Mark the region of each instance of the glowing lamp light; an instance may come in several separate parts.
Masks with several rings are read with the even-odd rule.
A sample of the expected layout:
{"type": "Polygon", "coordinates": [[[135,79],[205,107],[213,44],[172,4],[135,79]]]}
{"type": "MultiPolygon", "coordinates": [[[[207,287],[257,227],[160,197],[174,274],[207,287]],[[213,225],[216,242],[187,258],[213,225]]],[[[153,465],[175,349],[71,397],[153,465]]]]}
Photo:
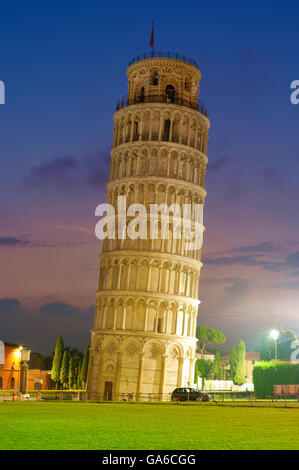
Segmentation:
{"type": "Polygon", "coordinates": [[[273,329],[270,334],[273,339],[276,340],[277,340],[277,339],[279,336],[279,331],[275,329],[273,329]]]}
{"type": "Polygon", "coordinates": [[[21,351],[21,361],[24,362],[28,362],[30,360],[30,356],[31,350],[22,348],[21,351]]]}

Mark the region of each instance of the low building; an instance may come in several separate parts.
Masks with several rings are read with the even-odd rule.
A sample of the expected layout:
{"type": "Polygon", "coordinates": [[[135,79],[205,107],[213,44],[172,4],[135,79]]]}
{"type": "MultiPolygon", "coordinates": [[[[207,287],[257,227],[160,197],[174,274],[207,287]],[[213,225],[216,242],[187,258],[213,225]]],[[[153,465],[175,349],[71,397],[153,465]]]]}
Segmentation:
{"type": "Polygon", "coordinates": [[[202,356],[203,355],[199,352],[196,352],[196,359],[210,360],[214,362],[215,358],[215,354],[211,353],[206,353],[202,356]]]}
{"type": "Polygon", "coordinates": [[[28,374],[28,390],[49,390],[51,387],[51,370],[29,369],[28,374]]]}
{"type": "MultiPolygon", "coordinates": [[[[258,352],[246,352],[245,360],[246,368],[246,383],[252,383],[253,381],[253,376],[252,378],[254,365],[260,360],[260,353],[258,352]]],[[[230,353],[222,357],[223,360],[228,362],[229,364],[230,358],[230,353]]],[[[230,371],[230,365],[228,364],[229,365],[225,368],[230,371]]]]}
{"type": "MultiPolygon", "coordinates": [[[[4,345],[4,354],[0,356],[4,358],[0,362],[0,390],[12,390],[17,391],[19,390],[20,376],[20,365],[22,345],[5,342],[4,345]]],[[[42,390],[49,389],[51,384],[51,370],[28,369],[28,390],[42,390]]]]}
{"type": "Polygon", "coordinates": [[[13,343],[4,343],[4,360],[2,364],[0,364],[0,389],[9,389],[13,390],[18,388],[20,376],[20,366],[21,350],[21,346],[13,343]]]}

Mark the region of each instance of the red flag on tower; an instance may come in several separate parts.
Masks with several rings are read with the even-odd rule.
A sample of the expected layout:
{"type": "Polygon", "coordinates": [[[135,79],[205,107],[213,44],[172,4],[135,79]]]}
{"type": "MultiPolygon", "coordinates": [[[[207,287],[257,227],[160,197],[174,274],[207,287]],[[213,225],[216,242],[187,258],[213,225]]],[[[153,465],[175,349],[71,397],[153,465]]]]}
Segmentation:
{"type": "Polygon", "coordinates": [[[152,48],[152,52],[154,52],[154,22],[152,22],[152,30],[150,38],[149,45],[152,48]]]}

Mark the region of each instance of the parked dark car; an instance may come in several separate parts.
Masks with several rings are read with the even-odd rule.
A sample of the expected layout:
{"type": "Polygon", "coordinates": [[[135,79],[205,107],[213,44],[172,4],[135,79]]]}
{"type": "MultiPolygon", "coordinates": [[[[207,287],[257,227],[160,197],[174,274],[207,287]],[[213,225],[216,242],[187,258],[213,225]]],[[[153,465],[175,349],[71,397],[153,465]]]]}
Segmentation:
{"type": "Polygon", "coordinates": [[[172,393],[171,400],[174,401],[198,401],[207,402],[211,400],[211,396],[208,394],[192,388],[176,388],[172,393]]]}

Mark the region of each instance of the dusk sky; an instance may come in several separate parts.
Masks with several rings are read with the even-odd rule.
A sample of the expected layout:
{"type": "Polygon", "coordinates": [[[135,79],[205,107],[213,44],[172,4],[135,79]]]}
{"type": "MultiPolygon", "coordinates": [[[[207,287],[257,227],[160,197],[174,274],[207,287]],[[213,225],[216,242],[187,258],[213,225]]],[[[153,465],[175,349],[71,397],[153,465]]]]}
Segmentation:
{"type": "Polygon", "coordinates": [[[113,127],[112,118],[117,100],[126,93],[126,69],[132,57],[149,51],[151,20],[155,19],[155,50],[182,53],[196,60],[202,73],[200,99],[206,104],[211,122],[206,183],[207,195],[204,216],[205,230],[202,269],[199,290],[200,305],[198,323],[220,329],[227,337],[226,350],[243,337],[248,350],[257,350],[262,333],[274,327],[290,328],[299,333],[299,201],[298,193],[299,153],[299,107],[290,103],[290,83],[299,78],[298,57],[299,31],[299,1],[203,2],[155,1],[148,2],[50,1],[27,1],[2,2],[0,17],[0,78],[6,86],[6,104],[0,106],[0,139],[1,173],[0,198],[0,340],[28,345],[33,351],[52,352],[58,335],[62,335],[66,344],[82,348],[89,343],[99,271],[98,255],[101,247],[94,234],[96,206],[105,201],[113,127]]]}

